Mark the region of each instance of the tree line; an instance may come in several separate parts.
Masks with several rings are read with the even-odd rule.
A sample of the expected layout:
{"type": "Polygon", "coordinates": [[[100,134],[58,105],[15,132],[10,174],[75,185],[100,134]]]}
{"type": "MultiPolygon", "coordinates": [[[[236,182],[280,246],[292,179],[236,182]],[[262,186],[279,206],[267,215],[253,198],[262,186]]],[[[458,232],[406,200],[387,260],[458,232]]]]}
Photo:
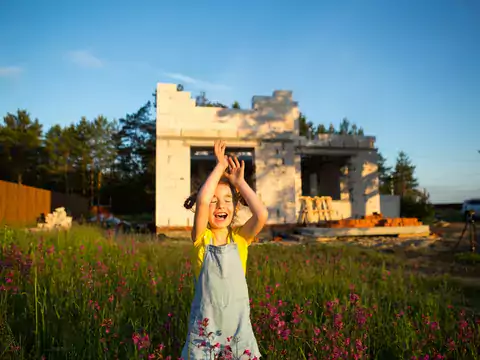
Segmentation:
{"type": "MultiPolygon", "coordinates": [[[[68,194],[75,193],[90,199],[90,204],[112,205],[113,212],[121,214],[153,213],[155,208],[155,174],[156,94],[153,93],[154,101],[148,101],[135,112],[128,114],[117,120],[112,120],[100,115],[92,119],[81,117],[78,122],[67,125],[54,125],[47,129],[25,109],[6,114],[0,127],[0,179],[68,194]]],[[[381,154],[379,164],[380,191],[384,194],[394,194],[407,197],[413,194],[418,197],[416,190],[418,183],[414,173],[416,168],[404,152],[400,152],[394,167],[389,167],[381,154]]],[[[331,123],[328,128],[321,124],[315,126],[302,114],[300,118],[300,134],[309,137],[323,133],[333,133],[357,135],[363,135],[363,129],[345,118],[341,121],[338,129],[331,123]]],[[[196,97],[197,106],[211,106],[227,108],[224,104],[208,100],[204,92],[196,97]]],[[[236,101],[229,107],[239,109],[241,105],[236,101]]]]}
{"type": "Polygon", "coordinates": [[[78,122],[68,125],[54,125],[46,130],[39,120],[34,118],[25,110],[18,110],[14,113],[7,113],[0,128],[0,179],[68,194],[75,193],[90,199],[91,204],[112,204],[118,213],[135,213],[141,211],[151,212],[154,208],[155,168],[155,119],[152,113],[153,107],[150,101],[134,113],[128,114],[117,121],[108,119],[104,116],[100,115],[93,119],[81,118],[78,122]]]}

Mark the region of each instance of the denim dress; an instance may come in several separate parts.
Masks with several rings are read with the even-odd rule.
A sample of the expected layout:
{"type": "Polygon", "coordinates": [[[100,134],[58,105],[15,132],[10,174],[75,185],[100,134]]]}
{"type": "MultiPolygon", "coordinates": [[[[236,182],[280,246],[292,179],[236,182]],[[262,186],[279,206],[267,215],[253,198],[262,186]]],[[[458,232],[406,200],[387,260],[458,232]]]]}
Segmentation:
{"type": "Polygon", "coordinates": [[[223,355],[228,359],[259,359],[261,355],[253,331],[250,318],[250,309],[248,288],[237,245],[232,236],[230,243],[222,246],[214,246],[211,237],[209,244],[206,245],[204,259],[201,270],[195,285],[195,295],[191,307],[187,338],[180,357],[184,360],[200,360],[212,359],[219,354],[223,355]]]}

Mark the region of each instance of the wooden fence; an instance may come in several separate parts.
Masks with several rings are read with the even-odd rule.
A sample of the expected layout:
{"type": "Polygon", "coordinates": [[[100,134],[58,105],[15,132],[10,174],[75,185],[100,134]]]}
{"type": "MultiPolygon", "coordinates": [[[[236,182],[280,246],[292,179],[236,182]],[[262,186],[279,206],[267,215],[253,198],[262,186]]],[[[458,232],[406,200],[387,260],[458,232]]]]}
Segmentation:
{"type": "Polygon", "coordinates": [[[88,214],[89,208],[88,200],[80,196],[73,194],[64,194],[4,181],[0,181],[0,224],[34,224],[38,218],[42,213],[46,215],[59,207],[65,207],[68,213],[75,218],[88,214]]]}

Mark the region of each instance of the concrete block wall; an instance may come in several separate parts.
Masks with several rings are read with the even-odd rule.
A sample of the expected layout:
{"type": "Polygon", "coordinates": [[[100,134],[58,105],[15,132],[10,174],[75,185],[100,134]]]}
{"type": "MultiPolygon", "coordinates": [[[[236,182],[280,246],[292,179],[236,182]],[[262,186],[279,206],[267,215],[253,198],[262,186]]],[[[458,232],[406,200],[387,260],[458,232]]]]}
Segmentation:
{"type": "Polygon", "coordinates": [[[204,137],[208,134],[201,135],[200,132],[208,133],[214,131],[233,131],[234,135],[239,137],[262,138],[286,132],[294,133],[299,114],[298,104],[292,100],[292,93],[288,91],[275,91],[272,96],[254,96],[252,103],[252,109],[227,109],[207,107],[197,107],[191,93],[186,91],[177,91],[175,84],[165,84],[159,83],[157,87],[157,128],[162,133],[171,129],[198,132],[195,136],[204,137]]]}
{"type": "Polygon", "coordinates": [[[352,217],[352,209],[351,202],[348,200],[333,200],[332,203],[333,212],[332,217],[333,220],[340,220],[347,219],[352,217]]]}
{"type": "MultiPolygon", "coordinates": [[[[393,195],[379,195],[380,207],[380,211],[384,218],[396,218],[400,217],[400,197],[393,195]]],[[[333,219],[338,220],[347,219],[352,217],[352,209],[351,202],[347,200],[340,200],[338,201],[332,201],[333,211],[334,209],[333,219]]]]}
{"type": "Polygon", "coordinates": [[[166,140],[164,141],[157,141],[156,154],[156,222],[157,226],[187,226],[192,224],[193,218],[192,213],[186,210],[183,206],[185,200],[190,194],[190,147],[181,140],[166,140]]]}
{"type": "Polygon", "coordinates": [[[401,217],[400,216],[400,197],[395,195],[380,195],[380,204],[381,212],[384,217],[395,218],[401,217]]]}
{"type": "Polygon", "coordinates": [[[191,226],[193,222],[193,213],[182,208],[184,201],[190,194],[190,145],[212,146],[215,139],[224,138],[229,145],[239,147],[255,147],[255,162],[257,177],[256,184],[257,190],[270,211],[270,223],[295,222],[297,209],[296,199],[301,191],[300,166],[299,159],[295,156],[293,144],[283,146],[280,142],[270,143],[260,143],[264,139],[291,133],[298,133],[298,104],[292,100],[292,93],[288,91],[276,91],[270,96],[257,96],[253,98],[252,109],[245,110],[197,107],[189,92],[178,92],[176,84],[157,84],[157,121],[156,198],[156,227],[176,227],[191,226]]]}

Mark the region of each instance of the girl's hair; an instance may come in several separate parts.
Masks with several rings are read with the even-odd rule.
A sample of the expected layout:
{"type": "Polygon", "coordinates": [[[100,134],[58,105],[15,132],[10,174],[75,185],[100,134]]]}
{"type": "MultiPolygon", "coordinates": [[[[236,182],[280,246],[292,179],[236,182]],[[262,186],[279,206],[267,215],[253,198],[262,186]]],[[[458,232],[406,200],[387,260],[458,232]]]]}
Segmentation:
{"type": "MultiPolygon", "coordinates": [[[[240,194],[236,189],[230,182],[226,177],[222,177],[219,182],[219,184],[224,184],[228,185],[232,193],[234,206],[236,207],[236,205],[240,202],[243,206],[248,206],[246,202],[240,194]]],[[[200,190],[201,186],[200,187],[200,188],[189,196],[184,203],[184,208],[191,210],[196,203],[196,202],[199,190],[200,190]]]]}

